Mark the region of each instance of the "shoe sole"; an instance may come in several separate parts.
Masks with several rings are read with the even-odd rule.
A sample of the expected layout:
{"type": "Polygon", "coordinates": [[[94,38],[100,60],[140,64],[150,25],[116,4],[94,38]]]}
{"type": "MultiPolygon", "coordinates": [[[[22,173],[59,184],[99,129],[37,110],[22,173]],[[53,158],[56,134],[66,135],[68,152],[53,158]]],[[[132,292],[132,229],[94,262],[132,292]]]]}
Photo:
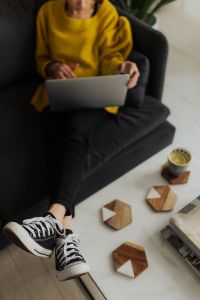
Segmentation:
{"type": "Polygon", "coordinates": [[[63,281],[72,279],[78,277],[79,277],[87,273],[89,273],[90,269],[88,264],[86,263],[81,263],[74,265],[65,269],[62,271],[56,271],[56,276],[59,281],[63,281]]]}
{"type": "Polygon", "coordinates": [[[32,254],[39,257],[48,258],[51,256],[53,251],[44,248],[37,243],[30,237],[28,233],[22,226],[15,222],[10,222],[3,227],[3,232],[8,239],[23,250],[32,254]]]}

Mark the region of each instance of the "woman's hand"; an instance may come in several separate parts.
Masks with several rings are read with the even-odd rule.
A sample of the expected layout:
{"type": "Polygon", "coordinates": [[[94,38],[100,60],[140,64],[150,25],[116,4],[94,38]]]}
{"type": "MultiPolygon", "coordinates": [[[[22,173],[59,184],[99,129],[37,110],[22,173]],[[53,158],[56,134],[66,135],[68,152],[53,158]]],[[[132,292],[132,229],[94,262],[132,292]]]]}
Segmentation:
{"type": "Polygon", "coordinates": [[[130,74],[130,78],[128,82],[127,81],[128,88],[132,88],[136,86],[138,79],[140,75],[136,64],[130,61],[125,61],[125,62],[119,65],[118,73],[125,74],[130,74]]]}
{"type": "Polygon", "coordinates": [[[54,62],[47,65],[46,70],[47,75],[53,76],[57,79],[75,78],[76,76],[74,72],[80,65],[78,63],[76,64],[69,64],[71,65],[63,64],[58,62],[54,62]]]}

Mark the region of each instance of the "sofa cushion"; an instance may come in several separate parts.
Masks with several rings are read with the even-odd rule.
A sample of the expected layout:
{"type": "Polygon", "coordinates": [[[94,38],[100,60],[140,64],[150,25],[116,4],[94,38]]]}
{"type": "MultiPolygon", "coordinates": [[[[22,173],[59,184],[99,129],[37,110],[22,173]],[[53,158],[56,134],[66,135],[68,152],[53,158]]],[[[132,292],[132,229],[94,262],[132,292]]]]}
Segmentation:
{"type": "Polygon", "coordinates": [[[146,135],[148,133],[154,130],[158,126],[166,120],[170,112],[168,108],[165,105],[149,96],[146,97],[143,107],[137,109],[132,107],[127,107],[125,106],[120,108],[118,115],[114,115],[110,114],[110,118],[107,119],[107,124],[104,125],[95,136],[92,147],[89,154],[88,159],[86,171],[87,173],[94,172],[103,162],[111,159],[115,155],[129,145],[135,142],[146,135]],[[102,138],[103,136],[105,141],[105,135],[107,136],[106,143],[102,144],[102,138]]]}
{"type": "Polygon", "coordinates": [[[0,212],[5,214],[5,217],[14,213],[17,215],[20,211],[22,207],[25,209],[42,200],[45,194],[45,178],[46,174],[45,157],[45,140],[43,135],[41,118],[40,114],[36,112],[30,104],[29,101],[38,83],[36,79],[34,80],[25,81],[20,84],[16,85],[9,88],[0,90],[0,176],[0,189],[1,193],[0,212]],[[12,211],[10,208],[12,204],[12,211]]]}
{"type": "MultiPolygon", "coordinates": [[[[8,88],[2,89],[0,91],[0,146],[3,147],[6,143],[13,143],[13,140],[19,141],[24,138],[26,141],[28,136],[31,136],[29,130],[33,128],[38,125],[36,120],[38,115],[30,105],[30,100],[40,80],[36,77],[32,79],[24,81],[19,84],[14,85],[8,88]]],[[[8,148],[8,144],[6,145],[8,148]]]]}
{"type": "Polygon", "coordinates": [[[0,0],[0,59],[1,63],[0,82],[0,89],[16,83],[24,79],[31,77],[35,72],[35,65],[34,61],[35,49],[35,24],[36,6],[34,0],[17,0],[0,0]]]}

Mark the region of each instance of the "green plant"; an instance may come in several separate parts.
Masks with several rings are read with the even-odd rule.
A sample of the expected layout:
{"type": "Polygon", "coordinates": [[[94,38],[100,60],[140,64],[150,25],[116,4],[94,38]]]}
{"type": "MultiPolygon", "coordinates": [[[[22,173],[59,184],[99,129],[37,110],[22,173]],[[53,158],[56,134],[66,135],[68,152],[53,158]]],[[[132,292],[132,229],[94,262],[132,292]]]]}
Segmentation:
{"type": "Polygon", "coordinates": [[[163,6],[171,2],[175,1],[177,0],[113,0],[112,2],[116,5],[139,18],[140,19],[147,23],[149,23],[153,16],[156,11],[163,6]]]}

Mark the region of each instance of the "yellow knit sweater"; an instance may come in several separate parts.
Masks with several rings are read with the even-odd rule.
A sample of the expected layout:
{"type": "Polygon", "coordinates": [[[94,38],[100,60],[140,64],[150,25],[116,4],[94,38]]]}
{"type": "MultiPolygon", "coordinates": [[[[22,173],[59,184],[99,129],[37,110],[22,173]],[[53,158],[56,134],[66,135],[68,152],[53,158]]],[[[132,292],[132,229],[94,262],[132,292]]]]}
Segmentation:
{"type": "MultiPolygon", "coordinates": [[[[78,63],[81,65],[75,71],[76,77],[86,77],[91,76],[115,74],[117,66],[126,60],[132,48],[133,43],[131,30],[129,22],[126,18],[118,15],[116,9],[108,0],[104,0],[97,11],[95,15],[87,19],[77,19],[68,16],[64,10],[65,0],[58,0],[56,1],[49,1],[40,8],[37,18],[37,32],[36,55],[36,61],[38,73],[44,78],[48,78],[45,73],[45,67],[51,62],[59,62],[67,64],[74,64],[78,63]]],[[[31,100],[31,102],[38,111],[42,111],[48,103],[48,96],[43,83],[37,89],[31,100]]],[[[119,107],[104,107],[109,113],[117,113],[119,107]]]]}

